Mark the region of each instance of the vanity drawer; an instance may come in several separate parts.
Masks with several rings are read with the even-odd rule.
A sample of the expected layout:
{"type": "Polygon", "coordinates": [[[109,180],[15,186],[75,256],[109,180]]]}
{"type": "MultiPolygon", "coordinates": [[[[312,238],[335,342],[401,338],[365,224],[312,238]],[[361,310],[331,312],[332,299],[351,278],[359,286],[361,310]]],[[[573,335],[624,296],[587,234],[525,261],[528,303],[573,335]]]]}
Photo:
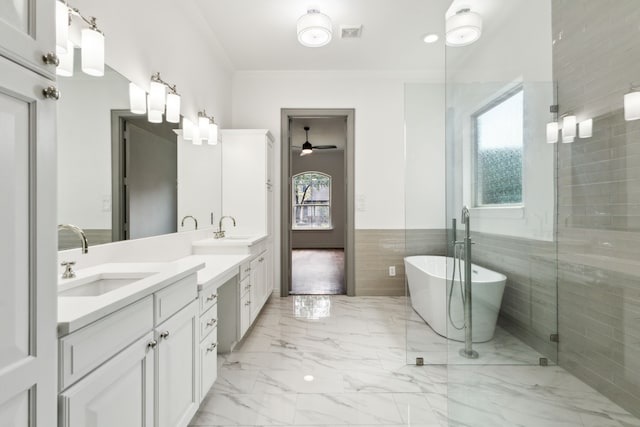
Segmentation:
{"type": "Polygon", "coordinates": [[[247,277],[239,283],[239,288],[240,296],[242,297],[250,291],[251,287],[251,282],[250,277],[247,277]]]}
{"type": "Polygon", "coordinates": [[[143,335],[153,329],[153,296],[148,296],[89,325],[59,339],[59,363],[60,369],[59,390],[65,389],[143,335]]]}
{"type": "Polygon", "coordinates": [[[217,328],[218,317],[217,310],[217,304],[212,307],[205,313],[200,316],[200,337],[201,341],[205,339],[211,332],[217,328]]]}
{"type": "Polygon", "coordinates": [[[240,265],[240,275],[239,280],[242,281],[246,278],[250,276],[251,269],[250,265],[250,261],[247,262],[240,265]]]}
{"type": "Polygon", "coordinates": [[[209,391],[217,378],[217,331],[215,331],[209,335],[209,337],[200,344],[200,384],[201,388],[200,393],[200,401],[202,401],[209,391]]]}
{"type": "Polygon", "coordinates": [[[184,307],[197,298],[197,278],[196,274],[192,274],[170,285],[154,294],[155,314],[155,325],[158,325],[170,317],[184,307]]]}
{"type": "Polygon", "coordinates": [[[199,297],[199,312],[201,315],[207,311],[212,307],[217,304],[218,295],[216,286],[210,286],[205,288],[200,292],[199,297]]]}

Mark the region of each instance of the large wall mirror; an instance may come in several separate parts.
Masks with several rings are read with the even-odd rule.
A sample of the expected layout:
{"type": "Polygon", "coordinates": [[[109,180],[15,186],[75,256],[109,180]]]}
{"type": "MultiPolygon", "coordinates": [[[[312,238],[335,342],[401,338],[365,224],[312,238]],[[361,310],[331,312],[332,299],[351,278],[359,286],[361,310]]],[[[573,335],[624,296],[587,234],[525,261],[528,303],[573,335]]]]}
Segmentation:
{"type": "MultiPolygon", "coordinates": [[[[180,125],[167,123],[155,124],[148,122],[146,115],[135,115],[129,112],[129,80],[106,65],[104,77],[95,77],[84,74],[79,67],[80,54],[75,54],[76,66],[72,77],[59,77],[57,82],[61,95],[58,106],[57,127],[58,155],[58,223],[75,225],[85,230],[90,245],[147,237],[176,232],[194,230],[197,224],[199,229],[211,227],[213,222],[221,213],[221,145],[196,145],[183,141],[175,131],[180,125]]],[[[62,231],[59,237],[59,251],[80,246],[77,237],[62,231]]]]}

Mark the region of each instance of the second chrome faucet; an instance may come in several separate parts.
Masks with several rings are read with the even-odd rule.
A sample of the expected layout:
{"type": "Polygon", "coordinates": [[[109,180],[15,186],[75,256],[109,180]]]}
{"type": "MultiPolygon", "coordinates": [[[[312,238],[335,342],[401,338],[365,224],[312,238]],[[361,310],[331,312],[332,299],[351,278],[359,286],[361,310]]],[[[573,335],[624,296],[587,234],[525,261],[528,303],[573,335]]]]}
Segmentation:
{"type": "Polygon", "coordinates": [[[219,221],[219,223],[218,230],[214,232],[214,239],[218,239],[226,237],[225,236],[225,232],[222,228],[222,223],[225,218],[229,218],[233,221],[233,225],[235,228],[236,224],[236,221],[234,217],[230,216],[222,216],[219,221]]]}

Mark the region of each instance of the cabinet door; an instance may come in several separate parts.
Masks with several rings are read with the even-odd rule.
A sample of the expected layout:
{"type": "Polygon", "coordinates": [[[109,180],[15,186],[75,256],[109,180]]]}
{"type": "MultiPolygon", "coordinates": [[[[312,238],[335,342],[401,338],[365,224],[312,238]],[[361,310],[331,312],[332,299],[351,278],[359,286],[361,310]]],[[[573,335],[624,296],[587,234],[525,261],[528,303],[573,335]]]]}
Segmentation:
{"type": "Polygon", "coordinates": [[[197,301],[194,301],[172,317],[156,328],[158,344],[157,351],[157,390],[158,394],[156,418],[158,427],[182,427],[186,426],[196,411],[199,404],[198,395],[199,380],[197,375],[198,351],[198,329],[199,323],[197,301]]]}
{"type": "Polygon", "coordinates": [[[55,65],[45,65],[42,59],[43,55],[50,52],[55,54],[55,12],[56,0],[12,0],[10,1],[0,1],[0,55],[7,57],[20,64],[51,78],[55,77],[55,65]]]}
{"type": "Polygon", "coordinates": [[[250,325],[254,322],[261,308],[262,290],[263,283],[262,276],[262,268],[263,263],[260,261],[261,255],[258,256],[258,257],[251,261],[251,282],[249,303],[250,311],[250,325]]]}
{"type": "Polygon", "coordinates": [[[200,395],[200,402],[204,399],[217,378],[217,329],[214,330],[200,345],[200,382],[201,386],[200,395]]]}
{"type": "MultiPolygon", "coordinates": [[[[0,406],[0,425],[18,427],[51,425],[51,420],[56,419],[56,356],[57,352],[56,333],[56,224],[55,220],[56,192],[55,102],[43,98],[42,92],[51,82],[5,59],[0,57],[0,222],[4,229],[0,241],[0,289],[0,406]]],[[[2,44],[7,40],[1,36],[2,44]]]]}
{"type": "Polygon", "coordinates": [[[153,378],[154,366],[153,333],[149,332],[146,336],[140,339],[60,395],[60,427],[153,427],[153,411],[154,395],[153,378]]]}
{"type": "Polygon", "coordinates": [[[246,292],[242,297],[240,301],[240,326],[239,330],[240,336],[238,337],[239,341],[245,334],[249,328],[251,324],[251,309],[250,292],[246,292]]]}

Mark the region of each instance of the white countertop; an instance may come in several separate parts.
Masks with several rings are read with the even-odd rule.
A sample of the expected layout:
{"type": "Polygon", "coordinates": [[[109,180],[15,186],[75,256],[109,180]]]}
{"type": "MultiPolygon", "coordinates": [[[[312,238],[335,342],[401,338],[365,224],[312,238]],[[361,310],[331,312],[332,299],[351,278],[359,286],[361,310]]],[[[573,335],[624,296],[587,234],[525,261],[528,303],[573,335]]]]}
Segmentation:
{"type": "Polygon", "coordinates": [[[58,296],[58,335],[62,336],[68,334],[136,301],[141,299],[197,271],[198,291],[213,283],[217,288],[239,273],[238,267],[253,255],[247,254],[217,254],[215,255],[191,255],[172,262],[160,263],[108,263],[76,271],[76,278],[71,279],[67,282],[63,279],[59,279],[59,288],[62,290],[77,281],[102,273],[137,273],[144,272],[153,274],[121,288],[96,296],[58,296]]]}
{"type": "Polygon", "coordinates": [[[230,254],[228,255],[192,255],[185,258],[196,262],[200,262],[205,264],[204,268],[198,271],[198,276],[197,281],[199,290],[208,285],[215,280],[217,288],[223,284],[238,273],[238,266],[253,256],[249,254],[230,254]]]}
{"type": "Polygon", "coordinates": [[[124,273],[153,272],[153,274],[121,288],[96,296],[58,296],[58,335],[60,336],[68,334],[165,287],[204,268],[205,264],[200,260],[187,257],[176,261],[163,263],[114,263],[104,264],[76,271],[76,278],[65,283],[64,279],[59,279],[59,288],[71,283],[100,273],[124,273]]]}

